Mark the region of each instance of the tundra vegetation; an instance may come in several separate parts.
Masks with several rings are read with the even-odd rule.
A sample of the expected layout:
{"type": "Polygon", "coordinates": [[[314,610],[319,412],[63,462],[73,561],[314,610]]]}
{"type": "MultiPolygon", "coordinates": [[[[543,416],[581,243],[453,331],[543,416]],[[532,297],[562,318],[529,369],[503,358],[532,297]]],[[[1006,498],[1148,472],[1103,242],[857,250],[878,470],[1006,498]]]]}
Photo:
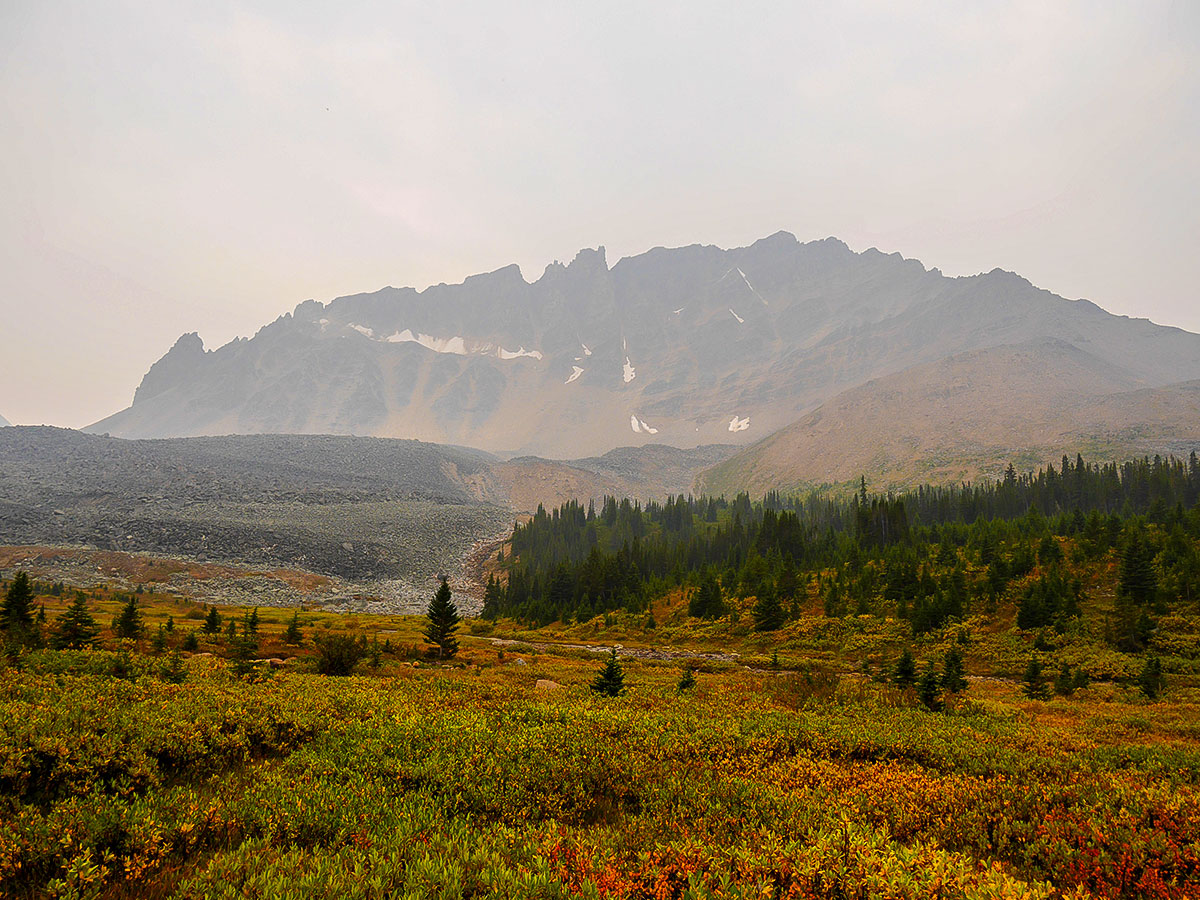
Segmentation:
{"type": "Polygon", "coordinates": [[[643,507],[613,500],[592,511],[570,504],[523,525],[493,567],[487,619],[463,620],[452,657],[429,635],[431,618],[205,606],[162,590],[79,589],[26,577],[3,584],[5,644],[0,688],[0,895],[19,897],[1077,897],[1200,897],[1200,468],[1194,458],[1097,467],[1077,462],[987,485],[883,497],[825,498],[679,499],[643,507]]]}

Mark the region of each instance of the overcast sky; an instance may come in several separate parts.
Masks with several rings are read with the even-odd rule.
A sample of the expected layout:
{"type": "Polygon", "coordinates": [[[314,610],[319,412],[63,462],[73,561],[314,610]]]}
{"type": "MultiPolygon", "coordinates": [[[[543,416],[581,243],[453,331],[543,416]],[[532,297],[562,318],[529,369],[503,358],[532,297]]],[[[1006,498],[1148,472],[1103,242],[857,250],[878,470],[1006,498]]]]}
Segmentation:
{"type": "Polygon", "coordinates": [[[876,245],[959,275],[1005,267],[1069,298],[1088,297],[1113,312],[1200,330],[1200,3],[892,3],[615,3],[271,3],[2,0],[0,27],[0,413],[15,422],[84,426],[127,405],[143,373],[183,332],[198,331],[209,348],[252,333],[299,302],[396,285],[425,286],[518,262],[528,280],[585,246],[607,245],[609,262],[660,245],[743,245],[783,228],[805,241],[835,234],[857,251],[876,245]]]}

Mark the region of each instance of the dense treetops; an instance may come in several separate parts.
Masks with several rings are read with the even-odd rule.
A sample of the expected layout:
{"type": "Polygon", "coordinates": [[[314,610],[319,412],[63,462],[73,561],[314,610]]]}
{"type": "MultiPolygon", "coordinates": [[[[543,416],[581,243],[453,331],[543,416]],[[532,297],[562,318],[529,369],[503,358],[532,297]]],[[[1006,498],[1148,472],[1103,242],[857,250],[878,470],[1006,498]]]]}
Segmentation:
{"type": "Polygon", "coordinates": [[[1136,650],[1165,602],[1200,599],[1200,562],[1194,542],[1200,535],[1200,461],[1194,453],[1186,460],[1157,457],[1101,466],[1067,458],[1036,473],[1018,474],[1011,465],[999,481],[871,496],[864,482],[850,500],[817,493],[796,497],[678,497],[644,505],[608,497],[599,508],[570,502],[550,512],[540,507],[532,519],[514,531],[505,584],[495,578],[487,587],[485,616],[510,616],[537,624],[585,619],[617,609],[639,612],[671,585],[689,590],[689,614],[713,619],[729,612],[728,597],[754,597],[754,626],[762,631],[778,628],[815,593],[828,616],[877,613],[907,618],[918,635],[975,610],[989,610],[1020,581],[1019,627],[1060,629],[1079,614],[1085,591],[1064,556],[1061,538],[1071,537],[1079,552],[1094,560],[1114,551],[1120,558],[1120,587],[1113,641],[1136,650]]]}

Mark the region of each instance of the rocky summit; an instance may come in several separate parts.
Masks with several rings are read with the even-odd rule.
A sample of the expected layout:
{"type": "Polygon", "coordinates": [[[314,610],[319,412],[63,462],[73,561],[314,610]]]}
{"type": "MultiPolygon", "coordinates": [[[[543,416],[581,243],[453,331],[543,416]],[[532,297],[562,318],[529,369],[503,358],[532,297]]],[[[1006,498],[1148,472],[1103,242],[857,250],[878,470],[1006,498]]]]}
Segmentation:
{"type": "MultiPolygon", "coordinates": [[[[1005,270],[955,279],[895,253],[855,252],[834,238],[804,244],[782,232],[735,250],[702,245],[652,250],[609,266],[603,248],[581,251],[569,265],[553,263],[531,284],[515,266],[422,290],[389,288],[328,302],[307,301],[248,338],[208,351],[197,334],[184,335],[145,375],[130,407],[92,425],[90,431],[134,438],[242,433],[336,433],[410,438],[508,453],[575,459],[645,442],[687,447],[717,443],[752,444],[796,422],[845,391],[918,367],[993,348],[1019,345],[1039,373],[1078,350],[1118,377],[1123,390],[1151,389],[1200,378],[1200,335],[1110,314],[1087,300],[1065,300],[1005,270]]],[[[1017,433],[1005,445],[1023,443],[1017,433]]]]}

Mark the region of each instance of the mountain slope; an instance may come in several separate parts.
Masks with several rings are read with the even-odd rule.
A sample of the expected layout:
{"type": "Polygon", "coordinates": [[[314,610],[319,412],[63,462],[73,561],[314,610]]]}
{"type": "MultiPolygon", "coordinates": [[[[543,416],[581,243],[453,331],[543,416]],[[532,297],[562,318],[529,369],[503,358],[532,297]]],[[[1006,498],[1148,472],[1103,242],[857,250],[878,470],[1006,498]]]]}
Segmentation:
{"type": "Polygon", "coordinates": [[[684,492],[700,469],[733,448],[705,448],[699,452],[639,447],[627,452],[628,471],[603,474],[564,463],[530,458],[505,462],[483,452],[411,441],[344,436],[259,435],[132,441],[49,427],[13,427],[0,429],[0,544],[85,546],[162,556],[182,555],[195,560],[306,570],[371,585],[371,591],[423,610],[439,573],[458,572],[468,555],[507,532],[516,514],[572,500],[600,499],[606,494],[646,498],[684,492]]]}
{"type": "Polygon", "coordinates": [[[898,254],[855,253],[834,238],[805,244],[783,232],[734,250],[703,246],[653,250],[608,267],[603,250],[583,250],[569,266],[554,263],[532,284],[513,266],[422,291],[390,288],[322,303],[308,301],[253,336],[207,352],[197,334],[185,335],[144,377],[131,406],[88,429],[126,437],[268,432],[373,434],[560,458],[586,457],[628,444],[663,443],[684,448],[713,443],[753,443],[855,385],[965,352],[1050,337],[1070,344],[1128,372],[1131,386],[1154,387],[1200,376],[1200,335],[1110,315],[1087,301],[1067,301],[1001,270],[968,278],[948,278],[898,254]]]}
{"type": "Polygon", "coordinates": [[[930,364],[923,364],[844,392],[800,420],[700,474],[698,485],[712,492],[787,490],[825,483],[846,483],[865,475],[874,489],[910,486],[924,482],[945,483],[999,475],[1010,461],[1020,469],[1056,461],[1064,453],[1107,459],[1166,452],[1185,453],[1200,445],[1200,380],[1142,389],[1135,374],[1064,342],[1045,340],[964,353],[930,364]]]}
{"type": "Polygon", "coordinates": [[[8,427],[12,424],[1,415],[0,414],[0,427],[8,427]]]}

